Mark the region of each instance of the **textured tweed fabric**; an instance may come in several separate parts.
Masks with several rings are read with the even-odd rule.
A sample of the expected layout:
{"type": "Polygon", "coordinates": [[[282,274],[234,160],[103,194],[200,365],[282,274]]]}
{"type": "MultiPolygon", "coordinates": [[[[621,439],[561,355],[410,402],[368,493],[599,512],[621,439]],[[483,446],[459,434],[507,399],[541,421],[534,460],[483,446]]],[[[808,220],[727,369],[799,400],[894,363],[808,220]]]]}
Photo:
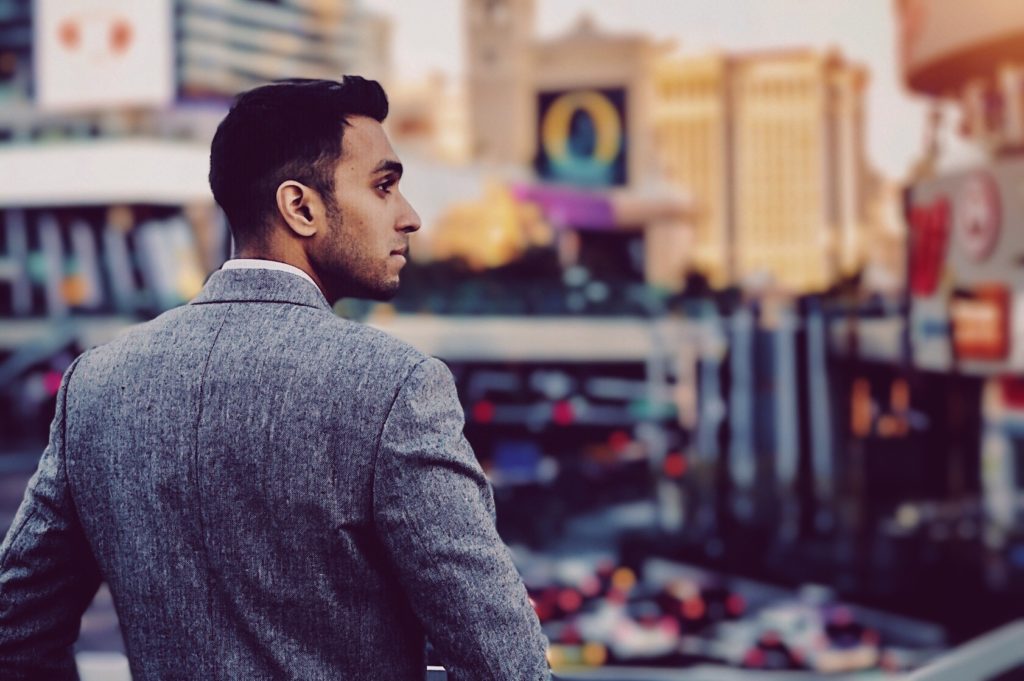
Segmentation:
{"type": "Polygon", "coordinates": [[[446,365],[377,330],[336,317],[318,289],[291,273],[266,270],[225,270],[214,273],[197,299],[80,356],[64,375],[48,445],[0,553],[0,680],[76,678],[71,646],[78,634],[81,614],[104,579],[113,593],[134,679],[288,679],[423,680],[425,635],[430,638],[453,680],[546,680],[545,640],[506,548],[495,531],[492,490],[462,433],[463,414],[446,365]]]}

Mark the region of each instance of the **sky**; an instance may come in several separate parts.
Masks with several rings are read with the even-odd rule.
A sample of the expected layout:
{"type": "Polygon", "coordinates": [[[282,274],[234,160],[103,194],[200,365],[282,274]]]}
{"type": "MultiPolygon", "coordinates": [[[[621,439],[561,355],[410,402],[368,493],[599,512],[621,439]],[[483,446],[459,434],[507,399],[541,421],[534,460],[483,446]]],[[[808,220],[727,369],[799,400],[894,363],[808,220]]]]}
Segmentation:
{"type": "MultiPolygon", "coordinates": [[[[541,37],[553,37],[570,29],[582,12],[589,13],[603,31],[643,32],[658,40],[673,39],[680,54],[693,54],[715,49],[739,51],[784,47],[838,48],[847,59],[866,66],[870,72],[866,105],[868,158],[872,165],[890,178],[901,179],[922,151],[927,105],[926,99],[909,94],[902,85],[898,68],[892,0],[536,0],[536,33],[541,37]]],[[[400,81],[417,80],[436,70],[458,79],[463,73],[462,0],[366,0],[368,7],[393,17],[392,47],[396,74],[400,81]]]]}

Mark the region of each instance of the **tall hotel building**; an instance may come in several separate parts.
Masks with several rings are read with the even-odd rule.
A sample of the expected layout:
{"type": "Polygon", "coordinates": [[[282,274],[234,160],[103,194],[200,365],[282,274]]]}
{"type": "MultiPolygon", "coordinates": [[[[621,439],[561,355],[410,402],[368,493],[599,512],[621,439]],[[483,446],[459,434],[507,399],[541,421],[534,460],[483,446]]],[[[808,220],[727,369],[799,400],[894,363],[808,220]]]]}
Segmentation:
{"type": "Polygon", "coordinates": [[[821,291],[860,268],[860,237],[865,229],[869,174],[864,154],[863,94],[867,79],[864,69],[847,63],[835,54],[806,51],[788,51],[735,55],[713,55],[663,60],[656,66],[654,129],[662,164],[669,179],[691,190],[698,208],[693,265],[715,285],[768,283],[792,292],[821,291]]]}

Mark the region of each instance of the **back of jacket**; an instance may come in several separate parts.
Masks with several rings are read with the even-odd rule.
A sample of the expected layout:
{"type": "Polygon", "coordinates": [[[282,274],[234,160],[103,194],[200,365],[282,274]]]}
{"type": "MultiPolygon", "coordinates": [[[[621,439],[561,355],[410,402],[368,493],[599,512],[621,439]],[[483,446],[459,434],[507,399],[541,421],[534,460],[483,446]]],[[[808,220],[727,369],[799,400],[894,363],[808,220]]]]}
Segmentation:
{"type": "MultiPolygon", "coordinates": [[[[316,288],[293,274],[263,270],[231,270],[214,273],[200,297],[81,357],[65,376],[50,444],[24,502],[55,509],[68,547],[76,534],[113,594],[135,679],[423,679],[425,632],[448,666],[450,679],[546,679],[543,637],[507,551],[494,532],[492,493],[462,433],[462,414],[447,367],[379,331],[335,317],[316,288]]],[[[18,599],[18,581],[5,579],[11,565],[60,562],[56,548],[32,544],[33,524],[47,519],[23,507],[0,554],[0,596],[18,599]]],[[[0,670],[3,666],[4,635],[0,633],[0,670]]]]}

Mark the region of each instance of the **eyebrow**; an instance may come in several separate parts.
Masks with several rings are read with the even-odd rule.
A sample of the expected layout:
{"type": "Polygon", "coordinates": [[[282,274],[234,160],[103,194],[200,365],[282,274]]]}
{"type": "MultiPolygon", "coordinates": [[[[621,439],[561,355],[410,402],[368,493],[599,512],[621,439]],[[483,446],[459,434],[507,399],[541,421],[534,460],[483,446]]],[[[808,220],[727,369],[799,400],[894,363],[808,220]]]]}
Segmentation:
{"type": "Polygon", "coordinates": [[[387,172],[397,174],[400,178],[403,174],[404,170],[403,164],[401,162],[394,160],[382,160],[370,173],[374,175],[387,172]]]}

